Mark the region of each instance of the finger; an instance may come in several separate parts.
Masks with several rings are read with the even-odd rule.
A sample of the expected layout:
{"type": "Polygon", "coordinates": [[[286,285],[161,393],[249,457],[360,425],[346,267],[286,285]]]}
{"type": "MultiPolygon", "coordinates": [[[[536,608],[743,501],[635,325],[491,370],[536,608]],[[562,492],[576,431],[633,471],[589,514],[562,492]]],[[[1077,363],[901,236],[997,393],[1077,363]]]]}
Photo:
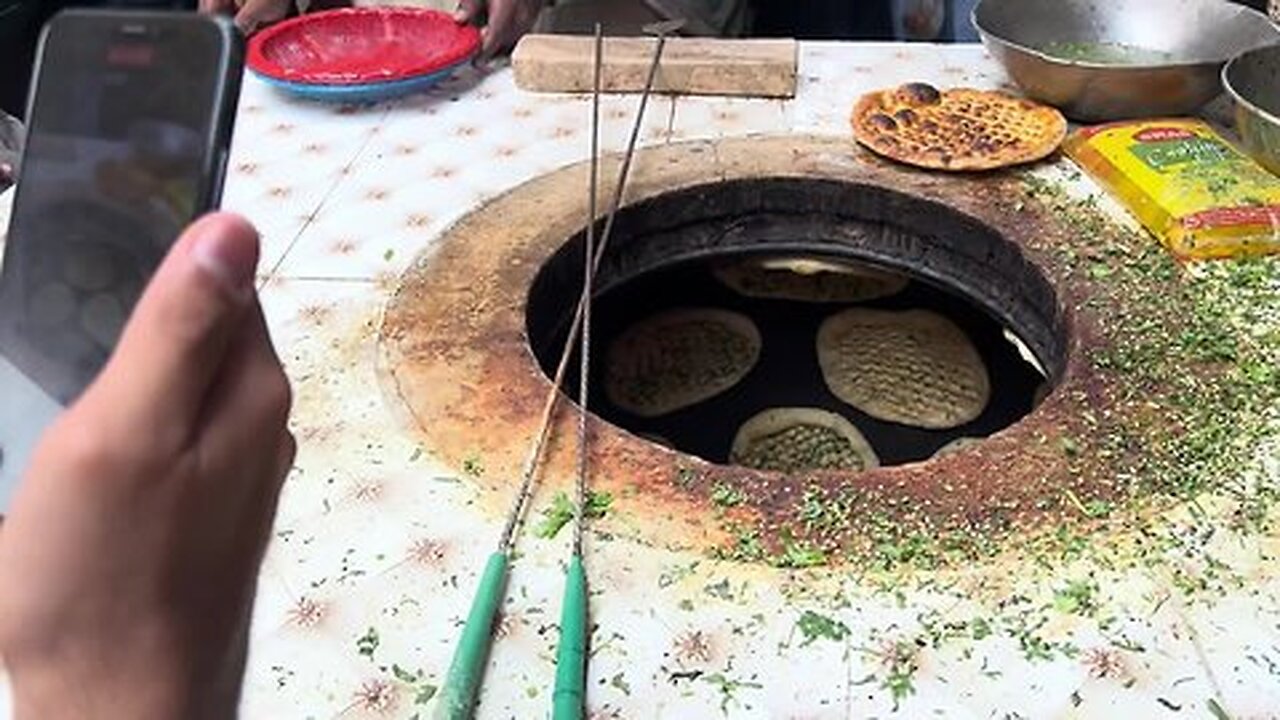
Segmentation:
{"type": "Polygon", "coordinates": [[[297,441],[289,430],[285,428],[277,445],[276,470],[273,480],[267,487],[268,492],[264,500],[264,508],[271,509],[265,524],[269,530],[273,518],[280,493],[285,482],[293,468],[297,453],[297,441]]]}
{"type": "Polygon", "coordinates": [[[512,32],[515,18],[515,5],[509,0],[492,0],[489,5],[489,15],[487,24],[483,33],[481,55],[481,59],[490,59],[502,51],[505,47],[512,32]]]}
{"type": "Polygon", "coordinates": [[[274,472],[270,478],[270,482],[264,483],[256,497],[257,526],[260,530],[259,561],[270,540],[270,533],[273,525],[282,488],[292,469],[296,458],[297,446],[296,440],[289,430],[285,429],[281,433],[276,444],[276,454],[274,460],[274,472]]]}
{"type": "MultiPolygon", "coordinates": [[[[276,484],[277,493],[293,468],[297,453],[297,442],[291,431],[285,428],[278,446],[277,463],[277,480],[276,484]]],[[[3,521],[3,515],[0,515],[0,525],[3,521]]]]}
{"type": "Polygon", "coordinates": [[[253,529],[244,537],[252,540],[255,555],[259,557],[267,542],[283,483],[291,467],[296,451],[296,443],[287,426],[290,404],[288,382],[270,341],[260,308],[255,304],[233,344],[202,421],[199,460],[209,478],[223,478],[214,490],[241,509],[245,528],[253,529]]]}
{"type": "Polygon", "coordinates": [[[248,35],[253,33],[262,27],[283,19],[288,13],[291,0],[246,0],[235,17],[234,21],[244,34],[248,35]]]}
{"type": "Polygon", "coordinates": [[[286,430],[291,403],[291,392],[287,378],[270,340],[260,307],[255,301],[232,344],[205,409],[200,425],[202,430],[201,452],[212,458],[244,458],[247,453],[264,456],[269,468],[274,469],[275,453],[269,443],[286,430]]]}
{"type": "Polygon", "coordinates": [[[248,497],[251,506],[247,508],[246,517],[255,532],[255,559],[259,564],[269,544],[283,486],[293,466],[297,449],[296,440],[288,429],[282,431],[276,443],[276,453],[273,459],[273,472],[264,482],[259,484],[248,497]]]}
{"type": "Polygon", "coordinates": [[[483,4],[482,0],[460,0],[457,8],[454,14],[454,19],[459,23],[470,23],[476,21],[483,8],[483,4]]]}
{"type": "Polygon", "coordinates": [[[209,388],[221,368],[229,340],[235,334],[252,299],[252,286],[259,250],[257,233],[247,221],[235,215],[214,214],[197,221],[179,238],[157,270],[126,325],[114,354],[86,394],[85,402],[106,401],[112,415],[139,431],[161,434],[171,442],[184,442],[194,424],[209,388]]]}

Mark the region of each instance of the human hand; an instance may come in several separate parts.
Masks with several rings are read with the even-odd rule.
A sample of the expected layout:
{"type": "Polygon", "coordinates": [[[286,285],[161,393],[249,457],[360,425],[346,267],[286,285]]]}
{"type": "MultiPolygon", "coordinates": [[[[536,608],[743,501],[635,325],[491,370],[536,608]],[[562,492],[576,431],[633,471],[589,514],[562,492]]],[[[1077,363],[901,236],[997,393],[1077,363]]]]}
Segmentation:
{"type": "Polygon", "coordinates": [[[540,12],[544,6],[544,0],[479,0],[461,0],[454,18],[461,23],[477,22],[481,13],[487,9],[488,14],[486,26],[482,32],[481,59],[488,59],[512,48],[522,36],[531,30],[540,12]]]}
{"type": "Polygon", "coordinates": [[[296,445],[286,426],[290,403],[289,386],[270,341],[252,285],[259,247],[255,231],[239,217],[219,213],[198,221],[182,235],[161,265],[124,330],[116,351],[93,384],[45,433],[0,532],[0,650],[11,676],[16,718],[193,718],[234,716],[244,667],[249,619],[260,561],[268,538],[282,481],[292,463],[296,445]]]}
{"type": "Polygon", "coordinates": [[[233,15],[235,24],[247,36],[265,26],[284,19],[291,9],[293,0],[199,0],[198,6],[201,13],[233,15]]]}

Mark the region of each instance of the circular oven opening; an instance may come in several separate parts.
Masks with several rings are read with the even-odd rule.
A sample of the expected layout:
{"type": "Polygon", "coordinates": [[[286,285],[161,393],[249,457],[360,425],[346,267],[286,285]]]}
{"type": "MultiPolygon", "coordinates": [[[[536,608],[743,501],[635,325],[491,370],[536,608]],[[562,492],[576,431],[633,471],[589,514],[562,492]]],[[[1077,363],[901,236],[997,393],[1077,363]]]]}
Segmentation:
{"type": "MultiPolygon", "coordinates": [[[[994,434],[1029,414],[1064,374],[1068,346],[1064,317],[1051,284],[1012,242],[979,221],[939,203],[874,186],[821,179],[757,178],[702,185],[660,195],[621,209],[596,278],[592,317],[591,410],[598,416],[638,436],[717,464],[738,464],[764,470],[853,470],[923,461],[994,434]]],[[[579,232],[542,265],[529,290],[526,323],[531,349],[544,373],[553,378],[582,287],[585,233],[579,232]]],[[[567,396],[577,397],[576,351],[564,387],[567,396]]]]}

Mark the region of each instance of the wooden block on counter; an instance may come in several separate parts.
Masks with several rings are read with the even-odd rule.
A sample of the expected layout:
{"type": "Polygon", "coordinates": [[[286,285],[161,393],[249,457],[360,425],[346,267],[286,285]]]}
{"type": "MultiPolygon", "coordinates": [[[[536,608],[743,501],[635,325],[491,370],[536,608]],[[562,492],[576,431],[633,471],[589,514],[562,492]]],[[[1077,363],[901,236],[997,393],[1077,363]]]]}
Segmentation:
{"type": "MultiPolygon", "coordinates": [[[[797,42],[789,39],[748,39],[742,40],[674,37],[667,40],[654,88],[655,92],[671,94],[777,97],[794,97],[796,88],[797,66],[797,42]]],[[[522,38],[512,56],[516,84],[520,89],[536,92],[591,92],[593,76],[593,37],[587,36],[529,34],[522,38]]],[[[643,88],[656,41],[652,38],[605,38],[603,53],[602,90],[606,92],[641,92],[643,88]]]]}

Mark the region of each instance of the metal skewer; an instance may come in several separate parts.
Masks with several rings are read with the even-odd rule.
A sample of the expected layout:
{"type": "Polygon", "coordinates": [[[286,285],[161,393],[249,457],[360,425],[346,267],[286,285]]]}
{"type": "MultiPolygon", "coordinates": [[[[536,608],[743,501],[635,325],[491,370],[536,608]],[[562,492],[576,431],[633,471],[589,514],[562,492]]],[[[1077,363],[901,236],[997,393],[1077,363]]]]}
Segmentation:
{"type": "Polygon", "coordinates": [[[584,713],[588,614],[586,574],[582,556],[583,527],[587,500],[588,444],[588,407],[590,360],[591,314],[593,296],[595,228],[597,213],[599,138],[599,104],[602,68],[603,38],[601,24],[595,24],[588,213],[585,242],[581,321],[578,447],[574,501],[574,523],[571,556],[567,567],[560,622],[560,635],[557,648],[555,683],[552,698],[552,720],[580,720],[584,713]]]}
{"type": "MultiPolygon", "coordinates": [[[[648,101],[654,84],[667,35],[681,27],[684,21],[674,20],[647,26],[644,31],[656,35],[655,48],[633,126],[619,172],[604,228],[584,276],[584,287],[540,418],[539,431],[522,468],[521,484],[505,522],[496,551],[488,559],[432,717],[438,720],[466,720],[472,718],[492,642],[493,626],[505,592],[515,531],[524,515],[534,488],[534,478],[549,435],[561,388],[578,334],[589,311],[591,281],[604,255],[621,202],[648,101]]],[[[561,645],[557,653],[557,675],[553,718],[582,718],[585,698],[586,610],[585,572],[581,562],[581,528],[584,497],[579,496],[575,512],[574,553],[563,615],[570,617],[570,622],[561,621],[561,645]],[[565,627],[571,627],[570,638],[565,636],[565,627]],[[560,667],[566,667],[562,684],[560,667]]],[[[594,237],[597,165],[598,161],[598,93],[601,58],[597,54],[596,87],[593,98],[590,218],[588,225],[588,254],[594,237]]],[[[585,404],[580,424],[579,492],[585,494],[584,474],[585,404]]],[[[589,359],[584,345],[583,359],[583,384],[589,359]]],[[[602,40],[597,39],[597,53],[601,53],[602,40]]]]}
{"type": "MultiPolygon", "coordinates": [[[[589,616],[586,574],[583,558],[583,537],[588,499],[588,411],[591,335],[591,310],[593,303],[593,281],[599,259],[593,247],[597,186],[599,119],[599,99],[601,82],[603,42],[601,27],[597,23],[595,30],[592,108],[589,215],[584,258],[584,288],[578,314],[581,326],[578,449],[573,540],[571,556],[566,571],[552,708],[552,720],[580,720],[584,717],[589,616]]],[[[654,53],[608,217],[601,240],[601,252],[607,243],[629,173],[630,165],[643,123],[644,114],[665,44],[666,34],[680,27],[678,23],[646,27],[646,31],[657,35],[654,53]]]]}

